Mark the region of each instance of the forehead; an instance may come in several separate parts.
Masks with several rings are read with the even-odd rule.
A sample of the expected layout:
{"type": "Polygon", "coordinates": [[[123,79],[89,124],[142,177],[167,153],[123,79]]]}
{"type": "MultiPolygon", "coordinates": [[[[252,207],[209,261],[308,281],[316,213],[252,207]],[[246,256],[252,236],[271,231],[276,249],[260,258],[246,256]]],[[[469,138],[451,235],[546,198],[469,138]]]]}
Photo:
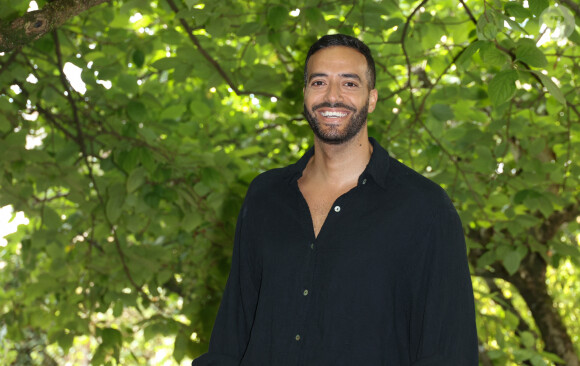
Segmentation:
{"type": "Polygon", "coordinates": [[[320,50],[311,56],[308,62],[308,75],[315,73],[325,73],[329,74],[336,73],[357,73],[361,78],[365,78],[367,69],[367,62],[365,56],[353,48],[342,46],[332,46],[320,50]]]}

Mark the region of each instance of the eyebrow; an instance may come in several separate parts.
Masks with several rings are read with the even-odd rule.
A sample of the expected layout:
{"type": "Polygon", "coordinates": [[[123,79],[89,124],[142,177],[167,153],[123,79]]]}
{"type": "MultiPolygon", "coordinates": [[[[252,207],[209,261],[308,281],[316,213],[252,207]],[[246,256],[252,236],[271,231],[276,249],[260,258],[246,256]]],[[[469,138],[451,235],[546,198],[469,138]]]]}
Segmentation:
{"type": "MultiPolygon", "coordinates": [[[[339,74],[340,77],[345,78],[349,78],[358,80],[359,82],[363,82],[362,81],[358,74],[350,73],[345,73],[343,74],[339,74]]],[[[328,75],[329,74],[321,73],[314,73],[310,75],[308,79],[309,83],[313,78],[320,77],[327,77],[328,75]]]]}

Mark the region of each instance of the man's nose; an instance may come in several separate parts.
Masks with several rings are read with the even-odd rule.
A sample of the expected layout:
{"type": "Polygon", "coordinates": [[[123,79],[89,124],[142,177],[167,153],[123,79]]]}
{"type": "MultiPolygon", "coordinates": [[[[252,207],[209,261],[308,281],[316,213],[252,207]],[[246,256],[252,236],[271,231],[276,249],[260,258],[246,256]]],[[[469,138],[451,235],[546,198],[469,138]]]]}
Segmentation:
{"type": "Polygon", "coordinates": [[[326,97],[327,101],[331,103],[335,103],[341,101],[341,95],[340,88],[338,84],[333,82],[330,82],[327,89],[326,97]]]}

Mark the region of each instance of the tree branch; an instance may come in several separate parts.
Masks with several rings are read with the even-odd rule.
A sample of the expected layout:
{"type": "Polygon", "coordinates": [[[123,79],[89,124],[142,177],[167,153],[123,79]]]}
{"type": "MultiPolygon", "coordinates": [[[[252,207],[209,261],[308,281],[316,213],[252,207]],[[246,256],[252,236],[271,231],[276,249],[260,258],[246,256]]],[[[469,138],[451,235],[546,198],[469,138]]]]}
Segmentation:
{"type": "MultiPolygon", "coordinates": [[[[273,94],[264,92],[248,91],[241,91],[231,78],[213,57],[204,49],[199,40],[193,33],[192,27],[188,24],[186,20],[182,18],[178,19],[186,31],[188,36],[202,55],[216,70],[220,74],[224,80],[233,91],[238,95],[247,95],[251,94],[264,96],[267,97],[273,97],[280,99],[279,97],[273,94]]],[[[173,0],[166,0],[169,5],[176,15],[179,11],[179,9],[173,0]]]]}
{"type": "Polygon", "coordinates": [[[407,73],[408,77],[407,84],[409,87],[411,104],[414,112],[417,112],[414,97],[412,91],[412,85],[411,81],[412,73],[412,67],[410,59],[405,44],[405,40],[411,20],[418,11],[422,7],[428,2],[428,0],[424,0],[418,5],[417,5],[410,15],[407,18],[402,32],[401,39],[401,48],[403,52],[406,61],[407,67],[407,73]]]}
{"type": "Polygon", "coordinates": [[[577,17],[580,17],[580,5],[577,5],[579,4],[573,1],[575,0],[559,0],[559,2],[564,4],[569,8],[575,12],[577,17]]]}
{"type": "Polygon", "coordinates": [[[66,96],[70,104],[77,132],[77,136],[76,140],[81,150],[82,155],[86,157],[86,147],[84,142],[84,138],[78,114],[78,109],[75,101],[73,97],[71,89],[63,68],[63,62],[62,55],[59,38],[57,32],[53,30],[52,34],[55,45],[55,50],[57,58],[57,66],[59,73],[60,80],[66,92],[66,96]]]}
{"type": "Polygon", "coordinates": [[[464,1],[465,0],[460,0],[460,2],[468,15],[471,21],[476,25],[477,25],[477,21],[475,17],[473,15],[471,11],[467,6],[464,1]]]}
{"type": "Polygon", "coordinates": [[[8,52],[31,42],[56,29],[63,24],[70,18],[75,16],[93,7],[109,1],[110,0],[56,0],[49,3],[40,10],[29,12],[16,19],[9,23],[0,24],[0,52],[8,52]]]}
{"type": "MultiPolygon", "coordinates": [[[[58,130],[62,132],[66,137],[73,141],[77,142],[75,136],[62,124],[58,121],[54,114],[53,114],[47,109],[46,109],[38,102],[35,107],[38,112],[51,124],[58,130]]],[[[23,95],[28,99],[30,94],[23,84],[19,82],[15,81],[15,84],[19,86],[22,91],[23,95]]],[[[23,109],[27,109],[26,104],[22,102],[15,99],[15,102],[17,106],[23,109]]]]}
{"type": "Polygon", "coordinates": [[[565,223],[573,221],[580,215],[580,204],[576,203],[568,206],[560,211],[553,212],[537,230],[536,235],[539,242],[545,244],[555,236],[558,232],[561,226],[565,223]]]}
{"type": "MultiPolygon", "coordinates": [[[[7,62],[0,63],[1,68],[0,69],[0,75],[8,69],[11,64],[15,61],[19,53],[19,50],[14,51],[16,52],[11,53],[9,57],[6,61],[7,62]]],[[[1,38],[1,34],[0,36],[1,38]]]]}

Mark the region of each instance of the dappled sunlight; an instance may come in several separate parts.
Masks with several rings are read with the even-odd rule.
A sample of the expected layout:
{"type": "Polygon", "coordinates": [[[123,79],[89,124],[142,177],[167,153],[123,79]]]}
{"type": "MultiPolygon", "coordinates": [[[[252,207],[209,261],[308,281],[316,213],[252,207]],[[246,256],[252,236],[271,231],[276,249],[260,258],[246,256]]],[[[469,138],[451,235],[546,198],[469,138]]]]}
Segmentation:
{"type": "Polygon", "coordinates": [[[376,63],[378,103],[368,118],[368,132],[398,161],[406,164],[444,188],[460,216],[466,236],[476,307],[481,359],[485,365],[555,365],[560,342],[580,353],[580,193],[580,124],[580,39],[575,8],[538,1],[459,2],[455,1],[327,1],[316,5],[272,0],[218,2],[183,0],[101,2],[81,11],[64,6],[51,16],[59,25],[36,35],[47,25],[39,18],[24,21],[22,16],[45,16],[43,9],[56,1],[2,0],[2,17],[20,32],[4,31],[0,40],[0,222],[0,364],[7,365],[29,357],[38,364],[84,365],[88,364],[157,365],[186,364],[207,350],[210,334],[229,271],[237,218],[249,185],[259,173],[293,163],[312,147],[311,129],[303,114],[304,60],[311,41],[324,34],[343,32],[357,36],[370,46],[376,63]],[[563,320],[565,332],[541,334],[558,316],[563,320]],[[537,308],[556,310],[534,313],[537,308]]]}

